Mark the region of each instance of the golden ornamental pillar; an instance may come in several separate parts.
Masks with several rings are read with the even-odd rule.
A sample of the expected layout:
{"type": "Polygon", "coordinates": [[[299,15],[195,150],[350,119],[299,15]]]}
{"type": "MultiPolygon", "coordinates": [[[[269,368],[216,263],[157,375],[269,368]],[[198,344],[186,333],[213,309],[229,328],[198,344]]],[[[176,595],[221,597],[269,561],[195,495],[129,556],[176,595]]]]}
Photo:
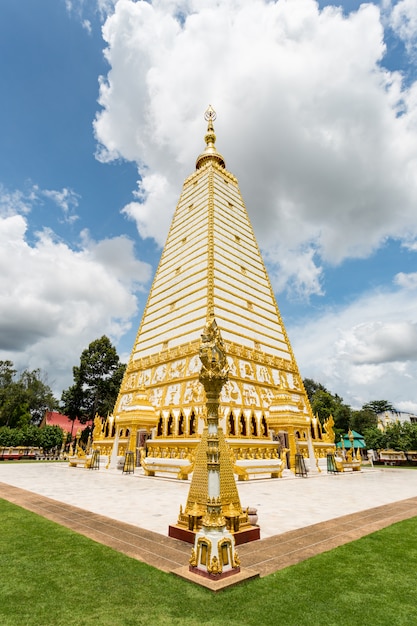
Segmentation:
{"type": "Polygon", "coordinates": [[[212,578],[217,579],[240,571],[238,555],[235,549],[235,542],[232,533],[227,529],[226,522],[222,509],[220,477],[221,471],[221,459],[218,428],[219,420],[219,402],[221,391],[228,378],[228,365],[220,332],[213,317],[207,324],[203,332],[200,350],[200,358],[202,365],[199,376],[199,380],[204,387],[206,393],[207,425],[207,499],[206,510],[202,520],[202,529],[196,533],[194,546],[190,560],[190,571],[212,578]]]}

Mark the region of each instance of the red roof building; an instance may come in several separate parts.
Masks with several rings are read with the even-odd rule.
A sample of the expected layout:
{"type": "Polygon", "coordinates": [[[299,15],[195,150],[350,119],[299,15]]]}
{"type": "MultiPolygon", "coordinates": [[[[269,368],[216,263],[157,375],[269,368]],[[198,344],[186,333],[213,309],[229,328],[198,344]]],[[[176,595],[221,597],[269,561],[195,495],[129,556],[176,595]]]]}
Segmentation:
{"type": "Polygon", "coordinates": [[[40,425],[40,427],[49,426],[59,426],[63,430],[70,434],[73,438],[79,430],[83,431],[87,426],[87,424],[83,424],[76,418],[73,422],[66,416],[55,411],[46,411],[46,412],[40,425]]]}

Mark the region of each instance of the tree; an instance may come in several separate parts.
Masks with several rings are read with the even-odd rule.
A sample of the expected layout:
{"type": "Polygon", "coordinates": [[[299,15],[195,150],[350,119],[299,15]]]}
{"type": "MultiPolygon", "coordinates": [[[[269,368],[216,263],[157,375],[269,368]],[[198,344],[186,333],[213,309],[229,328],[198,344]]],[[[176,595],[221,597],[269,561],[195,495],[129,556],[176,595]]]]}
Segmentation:
{"type": "Polygon", "coordinates": [[[7,360],[5,361],[0,361],[0,425],[9,426],[16,425],[15,423],[19,417],[16,414],[21,401],[22,391],[15,383],[14,378],[17,372],[13,367],[13,363],[7,360]]]}
{"type": "MultiPolygon", "coordinates": [[[[74,384],[66,390],[63,391],[61,399],[62,406],[61,409],[67,416],[71,421],[75,421],[75,419],[79,418],[83,409],[83,400],[84,396],[82,387],[81,383],[78,379],[74,384]]],[[[73,368],[73,372],[74,370],[77,368],[73,368]]],[[[75,377],[75,371],[74,374],[75,377]]]]}
{"type": "Polygon", "coordinates": [[[417,424],[413,424],[409,422],[396,422],[387,426],[383,432],[377,428],[368,429],[364,433],[364,437],[368,448],[379,449],[390,449],[406,451],[417,449],[417,424]]]}
{"type": "Polygon", "coordinates": [[[343,402],[341,397],[334,414],[335,428],[335,433],[342,435],[348,431],[350,427],[352,411],[351,407],[343,402]]]}
{"type": "Polygon", "coordinates": [[[406,451],[412,449],[412,438],[411,434],[412,426],[410,423],[404,423],[396,422],[391,424],[385,428],[386,442],[386,446],[388,449],[401,450],[406,451]]]}
{"type": "Polygon", "coordinates": [[[374,412],[377,416],[377,414],[382,413],[386,411],[395,411],[393,405],[389,402],[385,400],[373,400],[363,405],[362,410],[368,410],[374,412]]]}
{"type": "Polygon", "coordinates": [[[55,410],[59,408],[59,403],[53,395],[52,391],[44,378],[40,369],[36,369],[32,371],[24,371],[20,377],[20,381],[25,391],[31,417],[31,423],[37,425],[41,423],[46,411],[55,410]]]}
{"type": "Polygon", "coordinates": [[[42,429],[32,424],[27,426],[21,430],[21,445],[32,447],[30,446],[39,447],[40,443],[42,434],[42,429]]]}
{"type": "Polygon", "coordinates": [[[0,429],[0,447],[5,447],[21,445],[21,431],[18,429],[13,429],[7,426],[2,426],[0,429]]]}
{"type": "Polygon", "coordinates": [[[367,449],[379,450],[387,448],[387,438],[385,432],[375,427],[373,428],[369,428],[360,433],[363,434],[367,449]]]}
{"type": "Polygon", "coordinates": [[[13,381],[14,376],[17,372],[13,368],[13,363],[8,360],[4,361],[0,361],[0,390],[7,388],[13,381]]]}
{"type": "Polygon", "coordinates": [[[61,428],[57,426],[46,426],[40,429],[39,442],[39,446],[46,452],[54,448],[60,448],[62,444],[63,440],[63,432],[61,428]]]}
{"type": "Polygon", "coordinates": [[[328,390],[320,383],[318,383],[312,379],[306,378],[303,381],[304,387],[306,391],[308,397],[310,401],[311,402],[314,396],[317,391],[322,391],[328,393],[328,390]]]}
{"type": "Polygon", "coordinates": [[[80,365],[73,368],[74,384],[62,393],[62,410],[72,420],[78,418],[83,424],[93,420],[96,414],[104,416],[111,412],[115,403],[126,366],[121,364],[116,350],[107,337],[103,336],[89,344],[88,348],[83,351],[80,358],[80,365]]]}
{"type": "Polygon", "coordinates": [[[47,451],[53,448],[60,448],[63,441],[63,432],[61,428],[57,426],[48,426],[41,428],[34,425],[30,425],[23,428],[10,428],[6,426],[0,427],[0,448],[5,447],[27,446],[30,447],[40,447],[47,451]]]}
{"type": "Polygon", "coordinates": [[[21,429],[26,427],[30,424],[31,420],[31,416],[28,402],[24,398],[24,393],[22,393],[13,397],[13,405],[8,404],[7,406],[8,418],[8,422],[10,426],[21,429]]]}
{"type": "Polygon", "coordinates": [[[46,410],[53,410],[59,406],[49,386],[42,380],[42,375],[39,369],[32,371],[26,370],[16,379],[17,372],[13,367],[13,363],[9,361],[0,361],[0,424],[14,428],[23,428],[31,423],[39,424],[46,410]]]}
{"type": "MultiPolygon", "coordinates": [[[[372,431],[377,427],[378,421],[378,413],[389,411],[395,411],[391,403],[385,400],[374,400],[364,404],[361,410],[353,411],[351,407],[343,402],[343,398],[328,391],[322,384],[307,378],[303,382],[312,408],[313,414],[317,415],[322,423],[332,415],[335,422],[335,433],[336,439],[351,428],[363,434],[365,431],[372,431]]],[[[374,438],[376,441],[376,434],[374,438]]]]}
{"type": "Polygon", "coordinates": [[[351,417],[351,410],[350,406],[343,403],[343,398],[335,394],[330,393],[323,385],[311,379],[305,379],[303,382],[309,398],[313,414],[317,416],[322,424],[332,416],[335,422],[335,434],[336,438],[348,430],[351,417]]]}
{"type": "Polygon", "coordinates": [[[357,411],[353,411],[350,423],[350,427],[358,432],[362,434],[367,430],[377,428],[378,421],[377,414],[372,410],[366,409],[362,409],[357,411]]]}
{"type": "Polygon", "coordinates": [[[327,421],[331,415],[333,415],[336,405],[334,398],[328,391],[317,389],[314,394],[310,402],[312,408],[313,414],[318,416],[321,422],[327,421]]]}
{"type": "Polygon", "coordinates": [[[352,417],[350,427],[363,434],[367,430],[377,428],[378,424],[378,414],[388,411],[395,411],[391,403],[385,400],[374,400],[364,404],[361,410],[352,412],[352,417]]]}

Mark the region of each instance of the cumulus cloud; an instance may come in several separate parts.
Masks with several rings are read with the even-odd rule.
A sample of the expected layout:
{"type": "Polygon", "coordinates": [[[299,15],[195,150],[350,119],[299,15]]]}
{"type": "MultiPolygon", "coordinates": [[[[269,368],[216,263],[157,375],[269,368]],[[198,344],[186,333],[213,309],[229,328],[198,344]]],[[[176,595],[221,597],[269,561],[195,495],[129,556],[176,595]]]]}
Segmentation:
{"type": "Polygon", "coordinates": [[[384,323],[379,320],[355,325],[350,331],[345,333],[339,344],[339,351],[354,364],[375,364],[409,360],[417,360],[417,323],[402,321],[384,323]]]}
{"type": "MultiPolygon", "coordinates": [[[[384,27],[388,24],[404,43],[409,54],[415,54],[417,0],[382,1],[383,15],[377,3],[364,3],[357,11],[345,12],[341,7],[327,6],[321,9],[314,0],[223,0],[155,0],[151,3],[131,0],[95,0],[104,18],[103,35],[109,72],[100,79],[99,107],[94,126],[98,143],[97,156],[102,162],[124,159],[137,163],[140,180],[132,201],[124,209],[124,214],[135,221],[140,235],[163,245],[184,178],[192,171],[196,156],[202,151],[205,126],[202,115],[209,102],[217,111],[217,145],[229,168],[237,177],[275,288],[299,297],[324,294],[323,279],[325,264],[341,264],[347,258],[366,258],[391,237],[401,242],[410,252],[417,251],[417,85],[385,67],[384,27]]],[[[417,410],[414,399],[417,370],[417,274],[399,272],[390,286],[367,294],[334,309],[327,308],[295,325],[286,325],[303,376],[313,377],[357,408],[371,399],[385,397],[400,410],[417,410]]],[[[100,255],[114,256],[113,244],[89,241],[86,233],[85,250],[100,265],[100,255]]],[[[72,0],[71,5],[83,5],[82,0],[72,0]]]]}
{"type": "MultiPolygon", "coordinates": [[[[106,333],[115,342],[130,328],[132,316],[136,313],[138,306],[137,292],[150,279],[150,266],[135,259],[133,242],[125,236],[94,242],[85,231],[81,234],[77,249],[73,249],[58,239],[50,229],[37,232],[34,243],[29,243],[27,237],[27,206],[19,200],[19,193],[10,196],[14,204],[3,210],[0,219],[0,290],[2,294],[0,301],[0,359],[11,359],[17,368],[42,369],[49,372],[49,382],[58,392],[71,383],[72,366],[77,363],[82,350],[94,339],[106,333]]],[[[3,198],[4,208],[7,199],[3,198]]]]}
{"type": "Polygon", "coordinates": [[[393,7],[390,17],[390,25],[396,33],[403,41],[408,53],[415,58],[417,51],[417,0],[402,0],[393,7]]]}
{"type": "Polygon", "coordinates": [[[140,236],[145,239],[149,237],[154,239],[161,245],[163,244],[172,218],[172,207],[175,207],[178,200],[171,186],[169,186],[166,178],[157,174],[151,174],[146,176],[140,181],[138,190],[134,194],[138,201],[132,202],[125,206],[122,212],[129,218],[135,220],[140,236]]]}
{"type": "Polygon", "coordinates": [[[417,272],[411,273],[407,273],[401,272],[396,275],[394,280],[396,284],[405,289],[410,290],[417,290],[417,272]]]}
{"type": "Polygon", "coordinates": [[[325,310],[298,325],[287,327],[302,375],[313,378],[343,397],[345,401],[359,408],[367,401],[382,398],[389,399],[398,410],[417,411],[417,403],[415,399],[415,383],[417,372],[417,300],[416,293],[410,293],[410,284],[416,287],[415,274],[410,274],[408,282],[404,273],[401,280],[396,279],[390,288],[369,293],[344,307],[325,310]]]}
{"type": "Polygon", "coordinates": [[[136,162],[141,176],[137,202],[126,207],[125,212],[137,221],[139,232],[163,244],[182,184],[203,146],[204,125],[202,113],[211,102],[219,114],[216,122],[217,144],[230,170],[237,175],[260,245],[274,267],[274,286],[317,294],[322,293],[321,275],[323,262],[337,264],[349,257],[365,258],[389,237],[408,238],[417,232],[417,86],[404,86],[400,73],[384,69],[384,31],[378,6],[364,3],[356,12],[345,14],[340,7],[328,6],[320,10],[314,0],[250,0],[228,0],[221,3],[191,0],[157,0],[153,3],[118,0],[104,24],[103,33],[110,70],[101,80],[99,111],[94,125],[102,161],[122,158],[136,162]],[[282,259],[297,258],[297,270],[292,272],[282,259]]]}
{"type": "Polygon", "coordinates": [[[273,246],[272,248],[266,249],[263,256],[268,268],[270,280],[273,285],[275,290],[279,292],[286,290],[290,300],[308,300],[310,295],[322,295],[323,291],[321,283],[323,272],[321,268],[316,265],[315,260],[316,250],[312,245],[305,250],[291,250],[285,247],[282,242],[273,246]]]}

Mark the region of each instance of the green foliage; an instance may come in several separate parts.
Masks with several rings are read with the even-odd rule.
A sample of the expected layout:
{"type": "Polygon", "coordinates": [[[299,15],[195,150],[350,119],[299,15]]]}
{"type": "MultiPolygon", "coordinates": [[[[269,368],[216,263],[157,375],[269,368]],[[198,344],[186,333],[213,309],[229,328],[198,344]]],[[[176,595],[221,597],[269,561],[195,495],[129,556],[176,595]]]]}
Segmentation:
{"type": "Polygon", "coordinates": [[[392,404],[385,400],[373,400],[363,405],[361,410],[352,412],[351,428],[363,434],[366,430],[375,429],[378,425],[378,414],[387,411],[394,411],[392,404]]]}
{"type": "Polygon", "coordinates": [[[15,375],[17,371],[13,369],[13,363],[8,360],[4,361],[0,361],[0,389],[4,389],[8,387],[13,381],[15,375]]]}
{"type": "Polygon", "coordinates": [[[107,337],[104,336],[90,343],[87,349],[82,352],[80,359],[80,365],[73,368],[74,384],[62,393],[62,411],[72,420],[78,418],[83,423],[93,420],[96,414],[104,416],[111,412],[115,403],[126,365],[121,364],[115,348],[107,337]]]}
{"type": "Polygon", "coordinates": [[[396,450],[402,450],[404,451],[417,449],[417,424],[413,424],[406,422],[397,422],[387,426],[385,430],[386,438],[386,447],[396,450]]]}
{"type": "Polygon", "coordinates": [[[61,428],[57,426],[45,426],[39,430],[39,446],[46,452],[50,451],[50,450],[55,448],[59,449],[61,447],[63,439],[63,432],[61,428]]]}
{"type": "MultiPolygon", "coordinates": [[[[26,446],[40,447],[41,436],[42,430],[37,426],[29,425],[21,429],[21,445],[26,446]]],[[[50,428],[49,426],[45,428],[50,428]]]]}
{"type": "Polygon", "coordinates": [[[336,438],[348,430],[351,416],[351,410],[350,406],[343,403],[343,399],[336,394],[332,394],[322,385],[310,379],[305,379],[304,383],[310,402],[313,414],[317,415],[322,425],[332,415],[335,423],[335,432],[336,438]]]}
{"type": "Polygon", "coordinates": [[[406,451],[411,450],[417,450],[417,424],[406,422],[396,422],[387,426],[383,432],[377,428],[371,428],[364,431],[364,437],[368,448],[377,449],[390,449],[406,451]]]}
{"type": "Polygon", "coordinates": [[[367,448],[375,450],[386,449],[386,433],[377,428],[373,427],[374,428],[368,428],[362,431],[365,441],[367,448]]]}
{"type": "Polygon", "coordinates": [[[312,379],[306,377],[303,381],[304,387],[310,402],[312,401],[315,394],[318,390],[328,393],[328,390],[320,383],[318,383],[312,379]]]}
{"type": "Polygon", "coordinates": [[[399,450],[406,450],[410,449],[410,444],[408,434],[403,427],[404,425],[400,423],[389,424],[385,429],[386,441],[386,447],[390,449],[399,450]]]}
{"type": "MultiPolygon", "coordinates": [[[[311,379],[306,378],[303,382],[310,401],[311,407],[314,415],[317,415],[322,423],[332,415],[334,419],[335,425],[334,429],[336,441],[350,429],[352,429],[364,435],[366,431],[368,435],[365,440],[369,448],[378,449],[385,447],[385,445],[379,445],[383,439],[381,433],[377,428],[378,420],[378,413],[395,410],[391,404],[385,400],[374,400],[364,404],[361,410],[354,410],[348,405],[344,403],[341,397],[328,391],[323,385],[311,379]]],[[[394,431],[391,438],[394,445],[398,445],[399,438],[394,431]]],[[[410,441],[403,436],[402,443],[410,441]]]]}
{"type": "Polygon", "coordinates": [[[36,369],[32,371],[24,371],[21,376],[20,381],[24,388],[31,417],[31,423],[38,425],[41,423],[46,411],[56,410],[60,406],[57,400],[53,395],[52,391],[47,383],[43,379],[42,374],[40,369],[36,369]]]}
{"type": "Polygon", "coordinates": [[[61,401],[62,405],[61,410],[69,419],[73,421],[81,416],[82,409],[83,403],[83,391],[82,386],[80,382],[77,382],[62,393],[61,401]]]}
{"type": "Polygon", "coordinates": [[[0,427],[0,447],[5,447],[22,445],[22,431],[15,428],[13,429],[7,426],[2,426],[4,427],[0,427]]]}
{"type": "Polygon", "coordinates": [[[0,579],[0,623],[4,626],[65,626],[69,624],[127,626],[261,626],[275,626],[280,623],[289,626],[349,626],[353,623],[377,624],[381,626],[417,624],[417,592],[412,566],[417,560],[417,547],[411,539],[417,532],[417,518],[407,520],[268,576],[243,583],[216,594],[208,590],[146,565],[5,501],[0,499],[2,572],[0,579]]]}
{"type": "Polygon", "coordinates": [[[42,428],[32,425],[28,425],[23,428],[0,427],[0,447],[12,447],[20,446],[39,447],[46,451],[56,448],[60,448],[63,440],[63,432],[61,428],[57,426],[47,426],[42,428]]]}
{"type": "Polygon", "coordinates": [[[0,426],[4,425],[14,428],[23,428],[31,424],[39,424],[47,410],[53,410],[58,408],[58,403],[49,387],[42,379],[42,375],[39,369],[31,371],[26,370],[16,379],[16,372],[11,361],[0,361],[0,426]]]}
{"type": "Polygon", "coordinates": [[[350,423],[350,427],[360,433],[363,434],[365,430],[377,428],[378,420],[377,415],[374,411],[367,409],[363,408],[357,411],[352,411],[350,423]]]}
{"type": "Polygon", "coordinates": [[[31,415],[29,406],[29,402],[23,400],[23,393],[20,399],[17,395],[16,398],[16,402],[13,407],[9,406],[9,411],[10,423],[18,428],[25,428],[30,424],[31,420],[31,415]]]}
{"type": "Polygon", "coordinates": [[[395,411],[395,410],[392,404],[385,400],[373,400],[363,405],[362,409],[365,410],[370,411],[376,414],[382,413],[386,411],[395,411]]]}

